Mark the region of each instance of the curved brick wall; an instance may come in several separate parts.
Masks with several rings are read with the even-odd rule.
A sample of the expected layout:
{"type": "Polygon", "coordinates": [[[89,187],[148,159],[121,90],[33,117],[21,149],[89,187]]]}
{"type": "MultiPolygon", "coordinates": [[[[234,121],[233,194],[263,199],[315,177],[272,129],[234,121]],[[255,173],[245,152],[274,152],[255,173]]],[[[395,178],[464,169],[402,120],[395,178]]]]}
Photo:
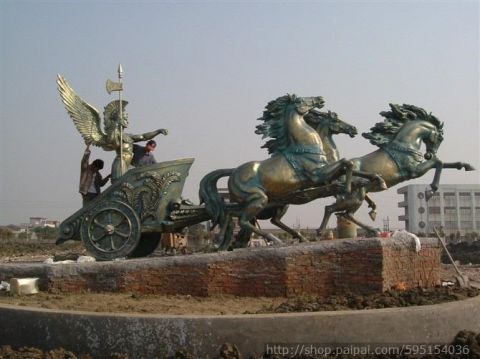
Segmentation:
{"type": "Polygon", "coordinates": [[[198,296],[225,294],[244,296],[279,296],[314,295],[325,297],[335,293],[349,292],[366,294],[384,291],[400,283],[408,287],[432,287],[440,283],[440,245],[436,239],[422,239],[422,248],[419,253],[415,253],[413,244],[391,239],[372,238],[324,241],[285,247],[270,247],[243,249],[227,252],[171,257],[136,259],[122,261],[73,264],[0,264],[0,280],[8,280],[12,277],[39,277],[42,290],[68,292],[88,290],[95,291],[134,292],[164,294],[188,294],[198,296]]]}

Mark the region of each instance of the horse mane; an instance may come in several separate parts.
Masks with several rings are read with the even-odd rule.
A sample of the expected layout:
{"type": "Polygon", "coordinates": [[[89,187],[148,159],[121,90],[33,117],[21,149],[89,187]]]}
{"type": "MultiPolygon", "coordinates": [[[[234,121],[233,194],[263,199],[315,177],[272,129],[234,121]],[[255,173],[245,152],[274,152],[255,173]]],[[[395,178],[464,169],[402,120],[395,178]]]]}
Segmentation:
{"type": "Polygon", "coordinates": [[[290,104],[296,101],[297,99],[296,95],[287,94],[269,102],[266,106],[262,117],[256,119],[264,122],[256,126],[255,134],[262,135],[262,139],[267,138],[271,138],[261,148],[267,148],[269,154],[279,153],[286,149],[288,145],[288,136],[287,129],[285,125],[285,108],[290,104]]]}
{"type": "Polygon", "coordinates": [[[408,122],[415,120],[421,120],[426,121],[432,124],[443,134],[443,124],[434,116],[430,113],[428,113],[423,109],[413,105],[403,104],[404,105],[389,104],[391,111],[383,111],[379,114],[385,118],[383,122],[379,122],[366,133],[362,133],[362,136],[368,139],[373,144],[377,146],[382,147],[393,140],[400,129],[408,122]]]}

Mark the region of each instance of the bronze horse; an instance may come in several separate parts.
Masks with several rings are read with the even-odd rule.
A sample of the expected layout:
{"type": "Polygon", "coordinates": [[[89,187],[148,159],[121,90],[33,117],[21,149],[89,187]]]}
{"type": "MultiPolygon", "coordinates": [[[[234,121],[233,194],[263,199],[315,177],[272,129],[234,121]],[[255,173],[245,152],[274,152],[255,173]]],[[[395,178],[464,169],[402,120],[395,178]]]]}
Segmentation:
{"type": "MultiPolygon", "coordinates": [[[[362,135],[380,148],[372,153],[351,160],[355,170],[365,171],[378,174],[384,179],[388,188],[404,181],[420,177],[433,168],[437,168],[431,187],[427,194],[427,198],[438,189],[441,168],[454,168],[459,169],[463,168],[467,171],[475,170],[472,166],[464,162],[444,163],[436,157],[436,153],[443,139],[443,124],[433,115],[418,107],[411,105],[398,105],[390,104],[391,111],[386,111],[379,113],[386,119],[372,127],[370,132],[362,135]],[[426,145],[426,154],[421,153],[422,143],[426,145]]],[[[367,197],[367,192],[376,192],[385,190],[373,182],[366,186],[360,187],[349,193],[338,195],[335,203],[325,207],[324,217],[318,232],[324,231],[332,213],[341,213],[344,217],[365,229],[371,234],[376,234],[376,229],[356,220],[353,215],[361,205],[365,198],[372,209],[371,216],[374,220],[376,204],[367,197]]]]}
{"type": "MultiPolygon", "coordinates": [[[[341,186],[347,193],[351,191],[352,175],[363,177],[382,185],[383,181],[379,176],[353,170],[350,162],[344,159],[329,162],[320,134],[306,120],[313,109],[322,107],[324,100],[320,97],[297,97],[293,95],[286,95],[268,103],[261,119],[264,123],[257,126],[257,133],[270,138],[263,147],[267,148],[272,157],[263,161],[248,162],[234,169],[220,169],[207,174],[200,183],[200,200],[205,203],[207,211],[215,224],[220,224],[221,230],[220,237],[224,236],[233,215],[238,216],[243,238],[249,237],[253,231],[269,241],[281,242],[278,238],[254,225],[256,218],[272,218],[272,223],[280,227],[299,239],[304,240],[300,234],[287,226],[280,221],[289,203],[305,203],[319,197],[308,195],[301,195],[303,191],[321,187],[344,175],[345,179],[341,186]],[[218,192],[216,184],[219,178],[229,176],[228,185],[230,200],[236,204],[233,210],[224,203],[218,192]]],[[[220,248],[225,250],[230,240],[225,237],[220,248]]],[[[312,112],[311,119],[315,117],[312,112]]]]}

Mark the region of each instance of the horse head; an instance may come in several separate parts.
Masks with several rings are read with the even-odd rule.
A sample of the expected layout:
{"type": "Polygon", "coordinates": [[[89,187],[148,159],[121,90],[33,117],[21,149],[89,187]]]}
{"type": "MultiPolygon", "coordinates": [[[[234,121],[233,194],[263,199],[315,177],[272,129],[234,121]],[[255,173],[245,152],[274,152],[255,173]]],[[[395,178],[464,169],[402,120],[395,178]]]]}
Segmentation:
{"type": "Polygon", "coordinates": [[[291,101],[291,105],[293,105],[296,111],[301,115],[305,115],[310,111],[315,108],[319,108],[323,107],[324,101],[322,97],[321,96],[311,97],[298,97],[295,95],[286,95],[289,96],[291,101]]]}
{"type": "Polygon", "coordinates": [[[305,120],[310,127],[314,128],[318,132],[325,129],[331,134],[346,134],[353,138],[358,134],[357,128],[356,127],[345,122],[338,117],[337,113],[330,111],[326,112],[322,112],[313,110],[305,116],[305,120]]]}
{"type": "Polygon", "coordinates": [[[422,139],[425,144],[426,148],[426,152],[423,157],[428,160],[433,158],[436,154],[440,145],[444,139],[443,134],[443,123],[435,124],[429,123],[429,130],[422,139]]]}

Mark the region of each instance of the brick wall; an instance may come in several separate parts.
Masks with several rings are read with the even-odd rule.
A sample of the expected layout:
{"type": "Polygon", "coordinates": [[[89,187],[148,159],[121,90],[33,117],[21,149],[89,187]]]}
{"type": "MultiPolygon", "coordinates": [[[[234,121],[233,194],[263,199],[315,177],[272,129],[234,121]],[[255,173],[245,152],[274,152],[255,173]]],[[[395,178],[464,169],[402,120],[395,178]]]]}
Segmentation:
{"type": "MultiPolygon", "coordinates": [[[[396,286],[413,287],[432,287],[440,283],[440,256],[441,250],[437,241],[432,239],[422,239],[422,250],[417,254],[412,245],[390,239],[351,239],[318,242],[279,248],[268,247],[236,250],[232,252],[227,252],[171,257],[136,259],[126,261],[55,265],[44,265],[36,276],[41,277],[41,286],[45,290],[65,292],[83,291],[130,292],[204,296],[224,294],[243,296],[281,296],[316,295],[321,297],[348,292],[364,294],[381,292],[396,286]]],[[[7,273],[1,268],[0,273],[7,273]]]]}

